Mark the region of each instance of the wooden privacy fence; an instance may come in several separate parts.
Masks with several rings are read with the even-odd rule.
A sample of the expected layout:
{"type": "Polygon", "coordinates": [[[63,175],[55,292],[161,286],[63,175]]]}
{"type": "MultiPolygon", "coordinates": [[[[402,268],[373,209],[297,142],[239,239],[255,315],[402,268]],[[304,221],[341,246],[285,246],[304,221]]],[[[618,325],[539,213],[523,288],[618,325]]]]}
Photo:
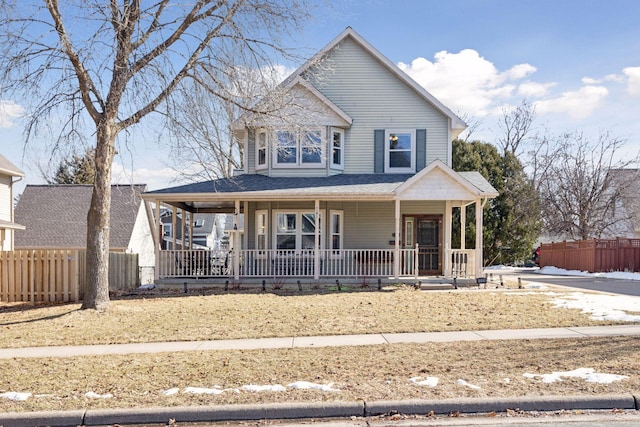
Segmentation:
{"type": "Polygon", "coordinates": [[[640,272],[640,239],[619,238],[615,239],[600,239],[542,244],[540,251],[540,266],[554,266],[562,269],[595,272],[626,271],[631,272],[640,272]]]}
{"type": "MultiPolygon", "coordinates": [[[[0,301],[11,302],[78,302],[83,298],[85,286],[86,254],[84,250],[70,249],[43,249],[38,250],[0,251],[0,301]]],[[[120,252],[110,252],[109,287],[110,291],[129,289],[139,284],[138,255],[120,252]]]]}

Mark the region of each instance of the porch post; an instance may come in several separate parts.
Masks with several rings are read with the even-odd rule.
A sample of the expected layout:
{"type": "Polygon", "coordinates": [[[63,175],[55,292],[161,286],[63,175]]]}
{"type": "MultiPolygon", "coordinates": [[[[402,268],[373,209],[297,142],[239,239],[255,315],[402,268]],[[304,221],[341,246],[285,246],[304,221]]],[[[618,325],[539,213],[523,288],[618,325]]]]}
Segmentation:
{"type": "Polygon", "coordinates": [[[400,225],[401,221],[400,200],[396,198],[395,203],[395,235],[394,260],[394,276],[396,280],[399,279],[400,271],[400,229],[401,231],[400,225]]]}
{"type": "Polygon", "coordinates": [[[177,223],[177,214],[176,207],[172,205],[172,249],[176,251],[177,235],[176,225],[177,223]]]}
{"type": "Polygon", "coordinates": [[[452,203],[449,199],[445,203],[445,208],[444,229],[445,227],[444,236],[444,252],[443,273],[445,277],[450,275],[451,267],[451,258],[450,251],[452,247],[452,203]]]}
{"type": "Polygon", "coordinates": [[[234,278],[237,282],[239,279],[239,264],[240,246],[240,242],[238,228],[238,216],[240,212],[240,201],[235,199],[235,207],[234,216],[233,223],[234,221],[233,228],[234,232],[233,233],[233,260],[234,278]]]}
{"type": "Polygon", "coordinates": [[[480,199],[475,199],[476,231],[476,246],[475,250],[476,258],[476,267],[475,278],[480,277],[483,271],[483,207],[480,199]]]}
{"type": "MultiPolygon", "coordinates": [[[[194,215],[192,212],[188,212],[189,220],[188,225],[189,223],[189,249],[193,250],[193,243],[194,219],[194,215]]],[[[185,219],[186,217],[186,212],[185,214],[185,219]]]]}
{"type": "Polygon", "coordinates": [[[465,251],[466,247],[466,205],[462,204],[461,203],[460,210],[460,219],[461,241],[461,245],[460,249],[465,251]]]}
{"type": "Polygon", "coordinates": [[[320,267],[320,250],[319,221],[319,201],[317,198],[314,202],[315,223],[314,225],[315,229],[314,234],[314,279],[317,280],[319,279],[320,267]]]}
{"type": "Polygon", "coordinates": [[[155,209],[156,211],[154,221],[154,227],[157,240],[156,239],[157,244],[153,246],[155,246],[155,260],[154,277],[154,281],[159,279],[160,253],[160,252],[164,238],[161,227],[161,222],[160,217],[161,213],[161,204],[160,200],[156,199],[155,202],[155,209]]]}

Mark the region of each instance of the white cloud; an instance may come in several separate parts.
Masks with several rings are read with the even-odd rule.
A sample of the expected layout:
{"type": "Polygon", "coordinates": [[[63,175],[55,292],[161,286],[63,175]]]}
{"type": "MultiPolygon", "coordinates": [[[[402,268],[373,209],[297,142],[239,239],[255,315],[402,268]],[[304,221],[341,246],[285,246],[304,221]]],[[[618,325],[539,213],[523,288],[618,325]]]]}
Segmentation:
{"type": "Polygon", "coordinates": [[[25,112],[23,107],[13,101],[9,100],[0,100],[0,128],[8,128],[13,126],[13,120],[19,118],[23,116],[25,112]]]}
{"type": "Polygon", "coordinates": [[[553,99],[542,100],[535,103],[537,113],[541,114],[552,113],[565,113],[575,119],[582,119],[587,117],[592,114],[609,92],[604,86],[596,86],[590,85],[583,87],[576,91],[568,91],[561,94],[561,96],[553,99]]]}
{"type": "Polygon", "coordinates": [[[640,67],[628,67],[623,69],[623,73],[627,76],[628,80],[627,81],[627,91],[629,95],[634,96],[640,96],[640,67]]]}
{"type": "Polygon", "coordinates": [[[433,62],[421,57],[414,59],[410,64],[398,63],[399,67],[442,102],[453,110],[479,117],[489,114],[497,100],[512,96],[516,88],[514,81],[524,78],[537,70],[529,64],[518,64],[501,73],[492,62],[480,56],[476,50],[466,49],[456,53],[450,53],[446,51],[441,51],[435,54],[433,62]]]}
{"type": "Polygon", "coordinates": [[[132,170],[123,166],[123,165],[114,161],[112,168],[112,183],[117,184],[147,184],[148,190],[155,190],[180,185],[184,183],[180,181],[178,172],[171,168],[167,167],[152,169],[143,167],[132,170]]]}
{"type": "Polygon", "coordinates": [[[539,98],[547,94],[550,88],[556,85],[556,83],[540,83],[528,81],[519,85],[517,94],[526,98],[539,98]]]}

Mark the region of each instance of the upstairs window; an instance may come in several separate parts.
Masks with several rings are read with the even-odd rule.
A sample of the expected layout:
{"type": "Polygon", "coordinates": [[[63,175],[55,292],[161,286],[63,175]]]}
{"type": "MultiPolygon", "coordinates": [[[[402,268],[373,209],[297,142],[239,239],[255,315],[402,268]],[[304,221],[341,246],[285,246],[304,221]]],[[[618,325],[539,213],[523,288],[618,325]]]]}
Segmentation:
{"type": "Polygon", "coordinates": [[[258,131],[256,139],[256,169],[262,169],[267,167],[267,135],[265,131],[258,131]]]}
{"type": "Polygon", "coordinates": [[[386,133],[385,158],[385,170],[390,172],[409,173],[415,172],[415,131],[392,131],[388,130],[386,133]]]}
{"type": "Polygon", "coordinates": [[[275,133],[276,141],[276,147],[274,155],[274,159],[275,167],[320,167],[324,166],[325,150],[323,142],[323,138],[322,131],[318,129],[298,132],[286,131],[278,131],[275,133]]]}
{"type": "Polygon", "coordinates": [[[337,129],[333,129],[332,131],[331,150],[332,148],[331,161],[331,167],[338,169],[344,169],[344,131],[337,129]]]}

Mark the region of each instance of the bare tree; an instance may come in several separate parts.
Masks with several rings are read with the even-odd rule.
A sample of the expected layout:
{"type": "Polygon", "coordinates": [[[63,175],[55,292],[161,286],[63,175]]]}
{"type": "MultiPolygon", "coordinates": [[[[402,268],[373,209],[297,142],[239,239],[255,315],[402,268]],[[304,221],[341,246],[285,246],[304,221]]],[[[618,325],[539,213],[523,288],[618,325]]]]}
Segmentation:
{"type": "Polygon", "coordinates": [[[590,140],[581,133],[566,133],[550,143],[554,147],[540,154],[539,162],[546,165],[538,178],[538,187],[541,194],[543,217],[546,231],[556,236],[573,239],[582,239],[599,238],[611,232],[620,222],[628,220],[627,216],[616,211],[627,188],[631,185],[635,185],[637,174],[624,179],[616,178],[610,171],[624,169],[635,163],[637,159],[619,159],[624,141],[607,133],[600,134],[597,140],[590,140]]]}
{"type": "Polygon", "coordinates": [[[285,48],[280,38],[289,32],[298,31],[309,16],[307,0],[194,0],[189,2],[168,0],[145,2],[138,0],[77,0],[59,4],[58,0],[0,0],[0,42],[3,58],[0,73],[4,95],[16,96],[30,111],[26,132],[27,138],[52,121],[60,124],[57,142],[74,142],[88,135],[95,140],[95,178],[92,198],[87,218],[87,280],[89,284],[82,307],[103,310],[109,306],[108,281],[109,221],[112,163],[119,138],[125,138],[129,129],[154,112],[160,112],[162,117],[170,117],[173,104],[170,99],[187,80],[203,86],[214,96],[233,101],[226,82],[233,81],[238,67],[259,68],[276,59],[290,56],[292,52],[285,48]],[[88,122],[88,134],[81,126],[88,122]],[[205,73],[209,74],[207,80],[200,77],[205,73]]]}
{"type": "Polygon", "coordinates": [[[532,128],[536,116],[535,111],[535,106],[524,99],[518,106],[512,109],[503,108],[501,120],[497,123],[501,133],[497,141],[499,146],[504,153],[509,152],[515,155],[520,155],[519,151],[521,147],[531,135],[532,128]]]}

